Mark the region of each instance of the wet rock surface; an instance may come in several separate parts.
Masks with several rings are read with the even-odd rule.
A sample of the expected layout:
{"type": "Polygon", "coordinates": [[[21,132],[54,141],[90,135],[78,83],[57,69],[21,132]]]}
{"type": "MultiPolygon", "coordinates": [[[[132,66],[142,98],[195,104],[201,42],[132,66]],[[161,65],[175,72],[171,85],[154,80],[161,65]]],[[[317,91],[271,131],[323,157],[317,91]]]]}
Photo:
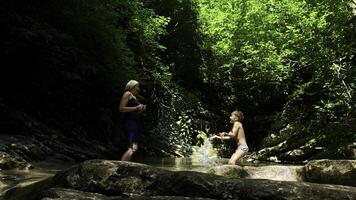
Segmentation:
{"type": "Polygon", "coordinates": [[[76,200],[86,200],[90,199],[101,200],[152,200],[210,200],[212,199],[204,198],[185,197],[181,196],[144,196],[136,194],[124,194],[121,196],[109,196],[103,195],[96,193],[84,192],[76,190],[71,189],[59,188],[52,188],[43,193],[41,197],[39,198],[42,200],[69,200],[67,199],[76,200]]]}
{"type": "Polygon", "coordinates": [[[348,185],[356,187],[356,160],[329,160],[325,159],[323,160],[316,160],[310,161],[305,165],[304,169],[305,177],[305,181],[315,182],[320,183],[326,183],[335,184],[348,185]]]}
{"type": "Polygon", "coordinates": [[[52,159],[74,162],[79,162],[90,159],[99,158],[108,158],[114,154],[118,154],[118,151],[112,145],[103,143],[96,140],[89,140],[87,133],[79,128],[70,130],[70,135],[64,135],[66,134],[56,129],[54,125],[48,126],[46,122],[29,115],[25,113],[5,105],[0,102],[0,169],[4,170],[15,169],[27,169],[31,167],[30,162],[52,159]]]}
{"type": "Polygon", "coordinates": [[[81,162],[85,160],[97,158],[106,158],[117,159],[112,155],[119,155],[118,150],[110,144],[106,144],[86,137],[84,132],[80,130],[70,130],[74,137],[67,136],[53,127],[46,126],[46,123],[25,113],[12,108],[0,103],[0,194],[1,195],[9,189],[18,186],[28,185],[53,175],[54,172],[48,172],[41,173],[41,169],[37,169],[38,166],[34,163],[43,162],[58,162],[60,166],[75,163],[81,162]]]}
{"type": "Polygon", "coordinates": [[[8,153],[4,152],[0,152],[0,169],[4,170],[13,169],[25,170],[31,168],[31,164],[26,161],[21,157],[17,155],[11,155],[8,153]]]}
{"type": "Polygon", "coordinates": [[[108,200],[112,198],[107,197],[107,196],[96,193],[84,192],[76,190],[71,189],[59,188],[53,188],[46,191],[41,194],[40,199],[47,200],[63,200],[67,199],[76,200],[85,200],[89,199],[104,200],[108,200]]]}
{"type": "Polygon", "coordinates": [[[144,199],[175,197],[221,199],[356,199],[356,192],[355,187],[301,182],[292,182],[252,179],[227,178],[215,175],[196,172],[182,171],[174,172],[161,169],[142,164],[117,161],[103,160],[88,160],[68,170],[60,172],[54,177],[26,187],[10,190],[6,195],[6,199],[20,199],[26,196],[26,199],[33,199],[50,198],[49,194],[57,193],[57,196],[72,195],[74,190],[80,194],[88,195],[99,194],[98,198],[104,199],[107,197],[119,199],[131,194],[133,198],[144,199]],[[66,188],[60,190],[53,188],[66,188]]]}
{"type": "Polygon", "coordinates": [[[217,166],[209,169],[207,173],[214,174],[226,177],[237,178],[244,178],[248,176],[248,172],[242,167],[237,165],[224,165],[220,166],[217,166]]]}

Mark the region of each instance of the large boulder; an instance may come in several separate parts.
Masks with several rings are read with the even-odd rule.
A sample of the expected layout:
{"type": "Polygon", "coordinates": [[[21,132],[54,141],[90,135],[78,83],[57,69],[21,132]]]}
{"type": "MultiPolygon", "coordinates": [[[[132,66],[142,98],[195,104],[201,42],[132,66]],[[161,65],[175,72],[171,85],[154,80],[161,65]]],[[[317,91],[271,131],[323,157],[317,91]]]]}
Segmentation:
{"type": "Polygon", "coordinates": [[[43,200],[87,200],[91,199],[100,200],[151,200],[211,200],[213,199],[203,198],[195,198],[179,196],[144,196],[136,194],[125,194],[121,196],[110,196],[102,195],[97,193],[83,192],[78,190],[61,188],[53,188],[46,191],[41,195],[40,199],[43,200]]]}
{"type": "Polygon", "coordinates": [[[101,200],[107,200],[112,199],[107,196],[101,194],[95,193],[85,192],[71,189],[59,188],[52,188],[42,193],[40,197],[41,200],[64,200],[68,199],[73,200],[86,200],[90,199],[101,200]]]}
{"type": "Polygon", "coordinates": [[[354,187],[347,186],[318,184],[314,183],[274,181],[269,180],[229,178],[211,174],[187,171],[180,171],[174,172],[161,169],[142,164],[118,161],[100,160],[90,160],[82,163],[77,166],[65,171],[59,173],[52,178],[34,184],[27,187],[14,189],[7,192],[5,197],[9,200],[25,198],[29,200],[34,199],[38,199],[52,188],[63,188],[113,197],[122,197],[126,194],[133,194],[142,196],[142,199],[150,199],[156,196],[164,196],[198,198],[225,199],[328,199],[356,199],[356,191],[354,187]]]}
{"type": "Polygon", "coordinates": [[[314,160],[310,161],[305,165],[304,169],[305,177],[305,181],[321,183],[337,184],[355,186],[356,188],[356,160],[329,160],[325,159],[323,160],[314,160]]]}
{"type": "Polygon", "coordinates": [[[214,174],[226,177],[237,178],[244,178],[248,176],[248,174],[246,170],[242,167],[237,165],[220,165],[222,166],[217,166],[213,167],[208,170],[208,173],[213,174],[214,174]]]}

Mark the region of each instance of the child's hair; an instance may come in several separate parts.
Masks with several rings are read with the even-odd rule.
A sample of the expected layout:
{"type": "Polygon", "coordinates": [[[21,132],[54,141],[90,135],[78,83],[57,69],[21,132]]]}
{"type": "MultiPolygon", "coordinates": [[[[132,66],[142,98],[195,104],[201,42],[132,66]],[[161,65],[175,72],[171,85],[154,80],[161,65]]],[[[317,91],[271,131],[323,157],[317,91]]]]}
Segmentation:
{"type": "Polygon", "coordinates": [[[244,116],[242,112],[237,110],[235,111],[233,111],[232,114],[233,114],[239,118],[239,121],[242,121],[244,118],[244,116]]]}

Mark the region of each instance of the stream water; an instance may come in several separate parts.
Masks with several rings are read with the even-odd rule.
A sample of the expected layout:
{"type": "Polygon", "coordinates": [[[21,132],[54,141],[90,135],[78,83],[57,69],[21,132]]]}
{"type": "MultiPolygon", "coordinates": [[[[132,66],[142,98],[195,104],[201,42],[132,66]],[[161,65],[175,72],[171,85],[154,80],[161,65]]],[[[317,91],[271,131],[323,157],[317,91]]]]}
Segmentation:
{"type": "Polygon", "coordinates": [[[66,163],[55,161],[57,162],[49,161],[44,162],[32,163],[33,169],[25,170],[0,170],[0,197],[8,190],[15,187],[22,187],[45,179],[49,177],[54,176],[57,172],[62,170],[67,169],[75,163],[66,163]]]}
{"type": "MultiPolygon", "coordinates": [[[[138,162],[165,169],[176,171],[189,171],[208,172],[209,169],[223,167],[227,164],[228,160],[227,158],[221,158],[217,157],[212,145],[207,139],[204,144],[200,147],[195,148],[195,150],[192,156],[188,158],[148,158],[144,160],[139,160],[138,162]]],[[[13,187],[25,186],[42,180],[55,175],[58,171],[66,169],[74,165],[74,163],[43,162],[41,163],[33,163],[34,168],[29,170],[0,170],[0,196],[13,187]]],[[[299,172],[303,166],[287,165],[269,163],[253,162],[243,159],[237,163],[248,175],[244,178],[257,179],[266,179],[284,181],[302,181],[302,178],[299,172]]]]}
{"type": "MultiPolygon", "coordinates": [[[[178,171],[190,171],[207,172],[213,168],[217,169],[223,167],[228,163],[229,158],[219,158],[216,153],[216,150],[214,150],[213,146],[207,138],[201,147],[196,147],[191,157],[187,158],[151,158],[141,161],[140,162],[157,167],[169,170],[178,171]]],[[[302,172],[303,166],[299,165],[291,165],[281,164],[266,162],[259,162],[250,160],[243,158],[237,163],[248,175],[244,178],[255,179],[266,179],[282,181],[303,181],[302,172]]],[[[231,166],[226,166],[227,168],[231,166]]]]}
{"type": "MultiPolygon", "coordinates": [[[[260,163],[254,163],[246,161],[241,161],[237,163],[243,170],[247,172],[247,176],[244,178],[255,179],[266,179],[282,181],[302,181],[303,179],[301,171],[303,166],[266,163],[258,162],[260,163]]],[[[195,163],[194,159],[190,158],[161,158],[159,159],[155,158],[151,158],[143,161],[142,163],[168,170],[175,171],[193,171],[202,172],[206,173],[213,168],[230,167],[225,165],[227,165],[228,159],[219,158],[213,161],[216,163],[213,165],[203,165],[195,163]]]]}

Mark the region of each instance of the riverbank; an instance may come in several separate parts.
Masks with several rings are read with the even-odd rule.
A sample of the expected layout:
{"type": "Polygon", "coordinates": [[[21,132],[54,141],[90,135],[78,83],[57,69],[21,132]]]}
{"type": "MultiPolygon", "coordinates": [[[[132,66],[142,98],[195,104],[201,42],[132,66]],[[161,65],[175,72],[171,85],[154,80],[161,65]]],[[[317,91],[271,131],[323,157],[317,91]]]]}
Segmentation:
{"type": "MultiPolygon", "coordinates": [[[[355,180],[356,170],[356,161],[352,160],[317,160],[308,162],[306,165],[284,165],[277,163],[261,163],[243,161],[234,166],[224,164],[227,159],[220,159],[216,161],[214,165],[204,166],[194,162],[189,158],[153,158],[143,161],[148,165],[132,162],[128,163],[126,162],[107,160],[89,160],[82,163],[68,163],[55,161],[41,162],[32,164],[33,168],[24,170],[3,170],[0,172],[1,176],[1,197],[7,192],[7,198],[13,195],[15,191],[24,191],[50,181],[55,177],[61,176],[71,170],[97,166],[97,170],[93,168],[84,175],[89,176],[80,181],[80,184],[93,184],[91,178],[98,176],[102,176],[103,170],[107,173],[114,173],[109,176],[116,177],[115,173],[129,173],[126,175],[137,177],[133,178],[122,177],[127,185],[138,184],[137,176],[141,176],[141,172],[136,170],[148,169],[155,171],[163,171],[166,173],[170,173],[174,176],[175,173],[191,173],[193,178],[198,178],[191,181],[198,181],[200,175],[196,177],[194,176],[203,172],[204,176],[221,177],[225,180],[230,179],[238,180],[241,184],[252,183],[262,185],[267,181],[268,185],[279,184],[293,185],[298,188],[304,185],[318,188],[318,190],[328,188],[333,188],[339,192],[345,189],[343,185],[349,190],[355,190],[356,184],[355,180]],[[113,165],[115,168],[123,170],[122,172],[117,171],[115,172],[110,169],[113,165]]],[[[79,189],[73,186],[57,189],[53,188],[63,183],[57,182],[48,188],[53,193],[60,193],[66,196],[73,193],[72,189],[79,189]]],[[[77,195],[81,195],[88,190],[81,189],[73,192],[77,195]]],[[[73,176],[71,181],[77,182],[73,176]]],[[[29,195],[34,195],[32,190],[29,195]]],[[[124,181],[120,179],[115,181],[124,181]]],[[[183,193],[179,195],[185,196],[183,193]]],[[[278,192],[273,190],[273,193],[278,192]]]]}

